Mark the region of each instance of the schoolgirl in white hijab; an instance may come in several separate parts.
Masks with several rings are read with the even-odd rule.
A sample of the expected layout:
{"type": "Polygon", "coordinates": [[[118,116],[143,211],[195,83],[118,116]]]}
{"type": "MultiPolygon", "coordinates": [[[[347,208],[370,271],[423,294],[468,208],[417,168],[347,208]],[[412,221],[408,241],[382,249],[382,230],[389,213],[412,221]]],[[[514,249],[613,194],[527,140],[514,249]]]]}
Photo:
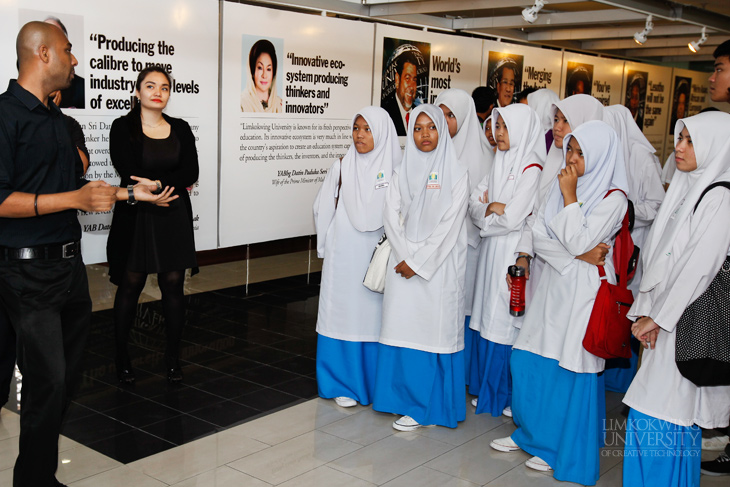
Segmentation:
{"type": "Polygon", "coordinates": [[[552,114],[553,124],[553,142],[548,152],[541,176],[536,204],[532,213],[528,218],[516,250],[517,254],[516,264],[528,269],[529,280],[526,293],[528,306],[538,284],[541,273],[545,265],[545,261],[539,256],[535,257],[532,241],[532,229],[541,204],[546,199],[548,192],[557,179],[558,174],[565,161],[563,153],[565,137],[584,123],[593,120],[602,120],[604,107],[598,100],[591,96],[583,94],[578,94],[566,98],[553,104],[552,114]]]}
{"type": "Polygon", "coordinates": [[[542,88],[527,95],[527,103],[537,114],[541,123],[545,137],[546,147],[547,152],[553,143],[553,138],[552,131],[555,112],[553,106],[560,101],[558,95],[553,91],[547,88],[542,88]]]}
{"type": "MultiPolygon", "coordinates": [[[[665,194],[661,179],[661,170],[658,160],[654,154],[655,150],[636,124],[628,108],[622,105],[612,105],[604,109],[604,119],[619,135],[627,168],[629,187],[628,197],[634,208],[634,224],[631,234],[634,244],[641,248],[662,202],[665,194]]],[[[613,359],[607,362],[604,377],[606,389],[618,392],[625,393],[633,379],[638,363],[638,355],[635,350],[631,359],[613,359]]],[[[633,278],[628,285],[633,294],[637,294],[644,266],[639,261],[633,278]]]]}
{"type": "MultiPolygon", "coordinates": [[[[451,133],[455,122],[457,132],[452,135],[452,140],[458,157],[461,163],[467,166],[471,193],[492,167],[494,157],[494,153],[479,122],[473,99],[466,91],[458,89],[450,89],[442,92],[438,95],[434,104],[443,110],[451,133]]],[[[477,260],[479,253],[478,247],[481,240],[478,228],[467,215],[467,235],[468,239],[465,292],[465,353],[467,380],[469,384],[468,370],[470,361],[471,344],[474,337],[468,328],[472,311],[472,301],[474,293],[477,260]]]]}
{"type": "Polygon", "coordinates": [[[368,290],[362,283],[374,248],[383,233],[383,209],[388,186],[394,169],[400,163],[401,153],[395,128],[387,112],[380,107],[365,107],[353,117],[353,141],[344,157],[333,164],[315,200],[314,215],[318,239],[317,251],[319,256],[324,258],[317,323],[318,345],[316,366],[319,396],[334,399],[342,407],[354,406],[358,402],[366,405],[372,402],[377,352],[382,312],[382,295],[368,290]]]}
{"type": "MultiPolygon", "coordinates": [[[[600,282],[596,266],[575,258],[601,242],[610,243],[620,226],[626,211],[628,186],[621,149],[615,131],[602,121],[589,121],[572,131],[563,145],[566,162],[540,210],[533,227],[535,252],[547,262],[532,302],[528,308],[512,354],[511,365],[513,388],[512,408],[517,429],[510,437],[494,440],[490,446],[501,451],[525,450],[534,456],[525,465],[543,471],[553,469],[555,479],[593,486],[599,478],[599,456],[605,412],[603,388],[599,386],[598,373],[603,370],[604,360],[587,352],[582,343],[600,282]]],[[[606,258],[606,274],[612,283],[614,270],[606,258]]]]}
{"type": "Polygon", "coordinates": [[[503,108],[494,108],[492,116],[498,147],[495,162],[489,175],[484,178],[470,196],[469,211],[472,221],[480,227],[482,239],[477,265],[473,312],[470,327],[478,336],[472,345],[472,360],[470,366],[469,393],[480,397],[475,407],[477,413],[488,412],[495,416],[510,414],[511,384],[509,361],[521,319],[509,315],[509,291],[504,280],[505,271],[514,261],[515,249],[526,219],[533,209],[542,168],[546,154],[541,136],[543,132],[538,115],[526,104],[514,104],[503,108]]]}
{"type": "Polygon", "coordinates": [[[375,410],[406,415],[393,423],[394,428],[409,432],[423,425],[435,424],[454,428],[466,415],[463,350],[464,290],[467,238],[465,219],[468,197],[468,177],[466,167],[459,162],[442,110],[436,106],[424,104],[415,109],[410,118],[404,156],[400,168],[396,170],[387,194],[384,215],[385,230],[392,247],[386,279],[375,391],[373,406],[375,410]]]}
{"type": "Polygon", "coordinates": [[[727,426],[730,407],[730,386],[698,387],[679,373],[675,361],[676,325],[685,309],[707,289],[726,259],[730,245],[730,191],[723,187],[712,189],[700,200],[701,193],[714,182],[723,181],[730,182],[730,115],[722,112],[709,112],[676,121],[675,132],[677,169],[643,248],[644,274],[634,303],[628,314],[631,319],[638,319],[632,328],[633,335],[645,344],[642,363],[624,399],[631,409],[627,426],[626,454],[624,458],[624,479],[630,479],[630,485],[667,487],[700,485],[701,437],[699,427],[711,429],[727,426]],[[656,437],[659,430],[676,441],[650,447],[655,450],[663,445],[669,450],[651,458],[640,456],[648,447],[646,440],[656,437]]]}

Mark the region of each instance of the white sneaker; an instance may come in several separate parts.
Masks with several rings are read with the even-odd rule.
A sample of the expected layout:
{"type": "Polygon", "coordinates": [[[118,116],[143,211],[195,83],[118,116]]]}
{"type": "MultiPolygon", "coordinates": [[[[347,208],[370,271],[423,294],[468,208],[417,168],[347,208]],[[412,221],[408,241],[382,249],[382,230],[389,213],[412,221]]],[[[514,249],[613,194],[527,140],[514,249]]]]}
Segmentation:
{"type": "Polygon", "coordinates": [[[415,430],[423,426],[409,416],[405,415],[400,418],[392,423],[392,427],[397,430],[406,432],[415,430]]]}
{"type": "Polygon", "coordinates": [[[493,440],[490,444],[490,447],[498,451],[505,452],[517,451],[521,449],[511,438],[511,436],[502,438],[493,440]]]}
{"type": "Polygon", "coordinates": [[[543,460],[536,456],[531,457],[533,458],[528,459],[525,463],[526,466],[534,470],[545,472],[552,470],[552,468],[543,460]]]}
{"type": "Polygon", "coordinates": [[[472,406],[474,406],[476,408],[478,404],[478,398],[473,398],[471,401],[472,406]]]}
{"type": "Polygon", "coordinates": [[[354,399],[347,397],[341,396],[339,397],[335,397],[334,400],[337,405],[341,407],[346,408],[353,407],[357,405],[357,403],[354,399]]]}
{"type": "Polygon", "coordinates": [[[730,441],[728,435],[724,435],[720,436],[716,436],[711,438],[702,438],[702,444],[701,449],[708,451],[723,451],[730,441]]]}
{"type": "Polygon", "coordinates": [[[502,413],[504,416],[512,418],[513,417],[512,410],[510,406],[508,406],[503,409],[502,413]]]}

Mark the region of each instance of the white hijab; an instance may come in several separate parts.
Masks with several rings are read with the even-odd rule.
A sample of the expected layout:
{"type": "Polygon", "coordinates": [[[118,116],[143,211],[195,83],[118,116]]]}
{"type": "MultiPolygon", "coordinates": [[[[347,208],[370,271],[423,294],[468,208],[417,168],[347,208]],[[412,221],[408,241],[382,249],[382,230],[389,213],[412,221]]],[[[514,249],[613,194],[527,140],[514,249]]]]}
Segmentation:
{"type": "Polygon", "coordinates": [[[247,86],[241,94],[241,112],[248,112],[271,113],[282,113],[282,102],[277,93],[276,76],[273,77],[269,91],[269,97],[266,110],[264,109],[255,86],[253,77],[247,64],[244,68],[247,76],[247,86]]]}
{"type": "Polygon", "coordinates": [[[430,236],[452,204],[452,188],[467,172],[466,167],[459,162],[454,145],[449,135],[447,123],[442,111],[439,107],[429,104],[422,104],[412,111],[409,121],[404,155],[401,166],[398,172],[401,197],[401,214],[404,218],[405,236],[412,242],[421,242],[430,236]],[[435,124],[439,136],[437,146],[430,152],[423,152],[416,147],[413,137],[415,123],[420,113],[425,113],[435,124]],[[438,185],[436,189],[427,189],[427,184],[438,185]]]}
{"type": "Polygon", "coordinates": [[[360,232],[374,231],[383,226],[382,210],[384,206],[386,192],[384,184],[390,183],[393,170],[399,165],[402,155],[395,127],[388,113],[380,107],[368,106],[359,111],[353,118],[352,125],[360,115],[365,119],[373,135],[374,147],[370,152],[363,154],[358,153],[353,142],[341,162],[342,187],[340,193],[351,224],[360,232]]]}
{"type": "Polygon", "coordinates": [[[458,158],[468,169],[470,182],[470,191],[474,189],[489,171],[493,160],[491,148],[477,116],[474,102],[472,98],[466,91],[459,89],[451,89],[440,92],[433,104],[438,107],[443,104],[453,112],[457,120],[457,133],[452,139],[458,158]]]}
{"type": "Polygon", "coordinates": [[[546,158],[544,136],[539,118],[536,112],[527,105],[519,103],[500,108],[494,108],[491,117],[493,133],[496,133],[496,124],[501,118],[506,125],[509,136],[510,148],[504,152],[498,148],[488,183],[488,194],[490,202],[498,202],[505,203],[511,199],[518,181],[527,166],[531,164],[543,165],[546,158]]]}
{"type": "MultiPolygon", "coordinates": [[[[582,124],[565,137],[563,147],[564,159],[560,169],[565,168],[565,157],[570,139],[575,138],[578,142],[584,156],[585,168],[584,175],[578,178],[576,191],[578,202],[584,215],[588,217],[596,206],[604,199],[608,191],[612,189],[620,189],[626,194],[628,190],[628,184],[623,156],[618,136],[614,130],[603,121],[595,120],[582,124]]],[[[552,238],[556,238],[549,225],[552,220],[564,207],[564,199],[556,177],[545,204],[545,221],[548,232],[552,238]]]]}
{"type": "MultiPolygon", "coordinates": [[[[604,107],[597,99],[589,95],[581,94],[573,95],[553,104],[552,117],[554,119],[558,109],[563,113],[570,127],[573,131],[585,122],[593,120],[602,120],[604,107]]],[[[556,179],[559,172],[563,167],[565,159],[562,150],[556,147],[553,142],[548,154],[541,177],[538,197],[540,202],[544,200],[556,179]]]]}
{"type": "MultiPolygon", "coordinates": [[[[697,162],[697,169],[690,172],[676,171],[642,250],[644,271],[640,287],[641,293],[650,291],[667,276],[671,270],[667,264],[672,252],[681,253],[684,249],[672,249],[679,231],[684,228],[687,221],[691,216],[702,192],[711,184],[718,181],[730,181],[730,114],[719,112],[707,112],[676,121],[674,133],[676,146],[679,134],[686,127],[691,137],[697,162]]],[[[727,222],[718,222],[718,224],[727,224],[727,222]]]]}
{"type": "Polygon", "coordinates": [[[543,134],[552,129],[554,116],[553,105],[559,102],[559,97],[555,92],[547,88],[543,88],[531,93],[527,97],[527,103],[537,114],[541,123],[543,131],[543,134]]]}
{"type": "Polygon", "coordinates": [[[627,166],[627,171],[629,186],[629,191],[628,195],[630,200],[637,201],[640,181],[635,179],[641,175],[642,167],[635,167],[638,162],[642,160],[639,156],[638,152],[648,153],[654,155],[655,149],[644,135],[634,120],[629,109],[622,105],[612,105],[604,109],[604,121],[607,123],[617,132],[623,152],[624,160],[627,166]]]}

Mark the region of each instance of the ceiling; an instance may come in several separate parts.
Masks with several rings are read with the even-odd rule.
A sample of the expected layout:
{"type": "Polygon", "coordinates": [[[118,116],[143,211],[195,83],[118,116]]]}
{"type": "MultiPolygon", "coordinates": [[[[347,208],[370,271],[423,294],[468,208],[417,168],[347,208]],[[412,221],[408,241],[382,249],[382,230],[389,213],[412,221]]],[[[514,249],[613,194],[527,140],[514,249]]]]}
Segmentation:
{"type": "Polygon", "coordinates": [[[683,0],[676,2],[653,0],[548,0],[533,24],[526,22],[521,15],[523,9],[532,6],[534,0],[259,0],[245,3],[320,11],[327,15],[336,15],[418,27],[550,47],[644,62],[694,67],[713,62],[712,53],[717,45],[730,38],[730,0],[683,0]],[[644,29],[647,14],[652,14],[654,27],[643,46],[634,42],[634,34],[644,29]],[[691,53],[686,44],[700,39],[702,26],[706,27],[708,39],[697,53],[691,53]]]}

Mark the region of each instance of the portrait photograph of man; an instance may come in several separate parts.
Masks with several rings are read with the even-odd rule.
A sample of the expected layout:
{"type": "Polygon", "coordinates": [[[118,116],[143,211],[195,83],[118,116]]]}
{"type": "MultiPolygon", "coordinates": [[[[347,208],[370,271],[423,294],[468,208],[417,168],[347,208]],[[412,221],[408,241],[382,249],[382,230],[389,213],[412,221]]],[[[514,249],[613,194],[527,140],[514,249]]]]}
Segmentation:
{"type": "Polygon", "coordinates": [[[387,111],[393,120],[398,136],[406,136],[411,110],[428,99],[430,44],[390,38],[384,38],[384,45],[383,54],[384,64],[381,94],[381,107],[387,111]]]}

